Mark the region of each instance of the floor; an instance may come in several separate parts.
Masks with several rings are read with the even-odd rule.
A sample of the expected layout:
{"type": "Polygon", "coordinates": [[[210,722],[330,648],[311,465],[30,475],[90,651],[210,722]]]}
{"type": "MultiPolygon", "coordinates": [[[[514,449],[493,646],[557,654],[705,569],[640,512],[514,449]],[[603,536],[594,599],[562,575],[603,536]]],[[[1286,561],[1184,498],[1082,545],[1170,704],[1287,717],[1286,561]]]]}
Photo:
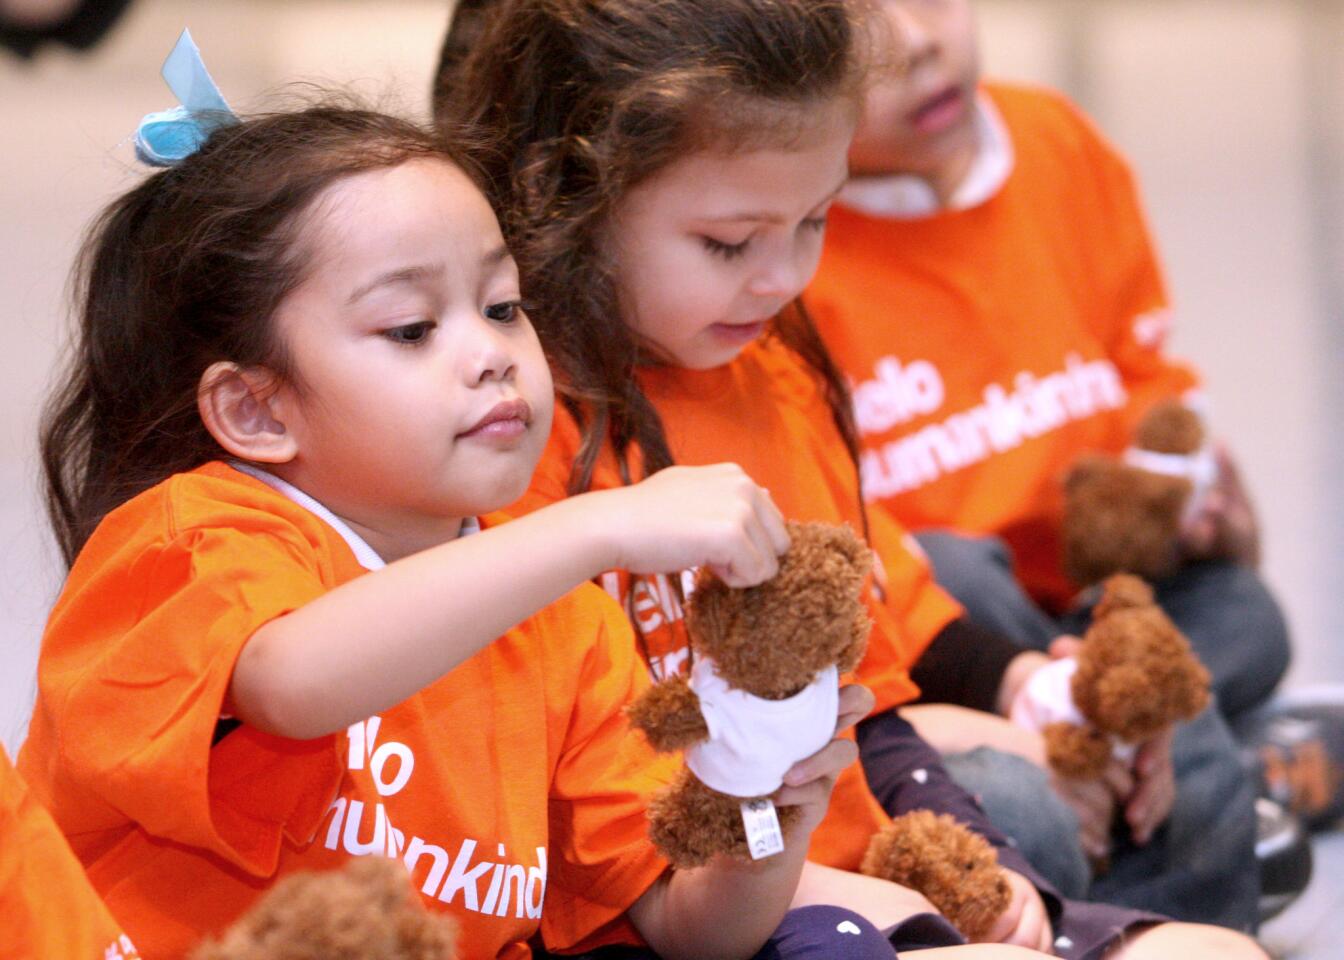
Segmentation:
{"type": "Polygon", "coordinates": [[[1261,930],[1261,941],[1277,960],[1335,960],[1344,954],[1344,869],[1344,828],[1318,835],[1313,840],[1314,865],[1312,882],[1302,896],[1261,930]]]}

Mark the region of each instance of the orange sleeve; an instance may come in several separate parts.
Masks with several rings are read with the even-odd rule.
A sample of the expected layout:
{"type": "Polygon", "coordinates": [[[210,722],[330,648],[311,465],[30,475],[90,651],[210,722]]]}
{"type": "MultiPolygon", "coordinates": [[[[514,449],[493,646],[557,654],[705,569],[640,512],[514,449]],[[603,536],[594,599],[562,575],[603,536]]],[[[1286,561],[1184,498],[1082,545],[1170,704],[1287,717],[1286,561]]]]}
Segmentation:
{"type": "Polygon", "coordinates": [[[1181,397],[1199,386],[1199,377],[1192,366],[1165,353],[1164,346],[1172,325],[1173,313],[1157,255],[1140,202],[1137,185],[1129,165],[1094,130],[1091,147],[1105,210],[1103,222],[1098,225],[1097,268],[1102,276],[1101,290],[1110,292],[1105,316],[1110,328],[1098,331],[1129,395],[1124,419],[1127,441],[1139,419],[1157,402],[1181,397]]]}
{"type": "Polygon", "coordinates": [[[541,929],[548,948],[571,953],[612,942],[639,943],[638,935],[622,915],[669,866],[649,843],[646,810],[650,794],[670,782],[680,763],[679,755],[655,755],[643,737],[630,730],[622,708],[650,683],[646,669],[638,659],[630,625],[616,604],[596,587],[585,585],[600,607],[596,636],[585,657],[576,700],[568,720],[565,746],[553,778],[550,806],[550,837],[557,861],[549,865],[554,892],[548,891],[541,929]]]}
{"type": "Polygon", "coordinates": [[[67,833],[115,826],[127,820],[154,837],[212,852],[257,877],[274,872],[282,835],[305,839],[315,831],[343,775],[333,736],[311,741],[286,740],[241,726],[212,746],[235,663],[244,644],[263,623],[289,612],[326,591],[317,570],[300,559],[302,540],[279,531],[223,528],[189,528],[168,539],[105,547],[105,554],[77,567],[46,634],[40,666],[39,740],[25,748],[24,763],[40,764],[67,804],[60,817],[67,833]]]}
{"type": "Polygon", "coordinates": [[[97,960],[138,960],[139,954],[92,887],[69,846],[46,810],[38,803],[0,749],[0,939],[8,956],[97,960]]]}

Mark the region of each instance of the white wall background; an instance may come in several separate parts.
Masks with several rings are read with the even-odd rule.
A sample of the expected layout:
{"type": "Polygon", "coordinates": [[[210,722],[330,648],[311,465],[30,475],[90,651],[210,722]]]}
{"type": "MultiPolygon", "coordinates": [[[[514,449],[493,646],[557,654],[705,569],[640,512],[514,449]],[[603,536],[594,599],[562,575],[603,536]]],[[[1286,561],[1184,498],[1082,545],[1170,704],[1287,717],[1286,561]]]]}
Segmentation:
{"type": "MultiPolygon", "coordinates": [[[[1344,392],[1339,369],[1344,343],[1344,0],[980,0],[983,35],[993,73],[1061,86],[1082,101],[1137,166],[1180,311],[1175,349],[1197,359],[1208,375],[1217,426],[1233,440],[1260,504],[1266,535],[1266,572],[1289,611],[1298,642],[1291,682],[1344,681],[1344,525],[1344,509],[1327,479],[1344,472],[1344,392]]],[[[33,670],[42,622],[59,585],[59,563],[47,537],[36,481],[35,422],[65,328],[64,283],[83,226],[101,205],[139,176],[125,140],[142,114],[172,104],[156,72],[181,26],[190,25],[220,86],[237,109],[264,106],[264,94],[295,78],[351,82],[371,97],[390,92],[402,111],[421,116],[449,5],[445,0],[139,0],[103,45],[86,57],[53,52],[28,65],[0,56],[0,333],[0,544],[0,739],[13,751],[21,740],[32,702],[33,670]]]]}

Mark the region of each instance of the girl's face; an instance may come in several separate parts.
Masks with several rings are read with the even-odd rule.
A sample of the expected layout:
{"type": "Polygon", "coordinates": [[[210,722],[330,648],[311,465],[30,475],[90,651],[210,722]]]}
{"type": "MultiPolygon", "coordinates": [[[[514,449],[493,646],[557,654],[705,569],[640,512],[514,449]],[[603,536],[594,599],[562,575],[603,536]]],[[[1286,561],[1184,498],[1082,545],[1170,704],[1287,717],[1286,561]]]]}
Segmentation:
{"type": "Polygon", "coordinates": [[[550,430],[553,385],[535,332],[519,307],[519,276],[487,201],[460,170],[443,160],[423,159],[350,177],[330,187],[309,212],[299,241],[310,260],[306,279],[282,303],[274,322],[296,370],[296,383],[279,387],[272,407],[297,446],[297,455],[275,471],[349,521],[387,560],[456,536],[462,518],[506,506],[525,490],[550,430]]]}
{"type": "Polygon", "coordinates": [[[629,191],[614,211],[604,239],[615,267],[623,319],[662,361],[686,368],[707,369],[727,363],[766,329],[767,322],[804,289],[817,267],[828,208],[847,176],[846,151],[855,126],[852,105],[843,100],[816,110],[793,146],[733,153],[711,149],[678,159],[629,191]]]}
{"type": "Polygon", "coordinates": [[[972,158],[976,147],[973,105],[979,70],[977,40],[970,0],[882,0],[880,10],[906,69],[892,71],[871,85],[851,151],[851,163],[855,173],[910,173],[934,179],[972,158]]]}

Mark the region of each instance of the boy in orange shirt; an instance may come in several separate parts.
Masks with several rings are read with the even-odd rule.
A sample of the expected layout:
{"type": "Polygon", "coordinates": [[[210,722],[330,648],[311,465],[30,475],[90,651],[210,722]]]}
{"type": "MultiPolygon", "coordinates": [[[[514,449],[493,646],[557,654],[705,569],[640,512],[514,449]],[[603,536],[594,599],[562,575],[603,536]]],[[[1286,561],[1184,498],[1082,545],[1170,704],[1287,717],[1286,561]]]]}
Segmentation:
{"type": "MultiPolygon", "coordinates": [[[[1157,400],[1192,395],[1197,377],[1160,351],[1170,321],[1166,295],[1128,169],[1077,111],[1055,94],[979,82],[974,26],[968,0],[883,0],[881,10],[906,48],[908,71],[872,87],[850,155],[852,176],[832,213],[820,269],[805,299],[853,388],[865,497],[884,504],[918,534],[943,584],[979,623],[1041,650],[1063,631],[1081,629],[1086,616],[1055,619],[1068,609],[1075,590],[1062,576],[1059,559],[1060,476],[1082,452],[1123,450],[1139,417],[1157,400]]],[[[1210,666],[1223,711],[1236,714],[1264,699],[1287,663],[1287,637],[1279,610],[1254,571],[1257,535],[1248,502],[1225,453],[1220,481],[1186,534],[1189,563],[1171,583],[1159,585],[1159,597],[1210,666]]],[[[1180,792],[1164,838],[1139,857],[1115,858],[1116,870],[1097,878],[1090,895],[1141,903],[1160,890],[1164,909],[1181,914],[1180,897],[1205,905],[1218,897],[1207,890],[1152,886],[1150,857],[1227,856],[1222,922],[1241,926],[1254,920],[1251,791],[1228,732],[1211,714],[1180,731],[1173,750],[1180,792]]],[[[983,755],[963,770],[996,813],[1006,778],[985,771],[983,755]]],[[[1029,835],[1032,822],[999,825],[1029,835]]]]}

